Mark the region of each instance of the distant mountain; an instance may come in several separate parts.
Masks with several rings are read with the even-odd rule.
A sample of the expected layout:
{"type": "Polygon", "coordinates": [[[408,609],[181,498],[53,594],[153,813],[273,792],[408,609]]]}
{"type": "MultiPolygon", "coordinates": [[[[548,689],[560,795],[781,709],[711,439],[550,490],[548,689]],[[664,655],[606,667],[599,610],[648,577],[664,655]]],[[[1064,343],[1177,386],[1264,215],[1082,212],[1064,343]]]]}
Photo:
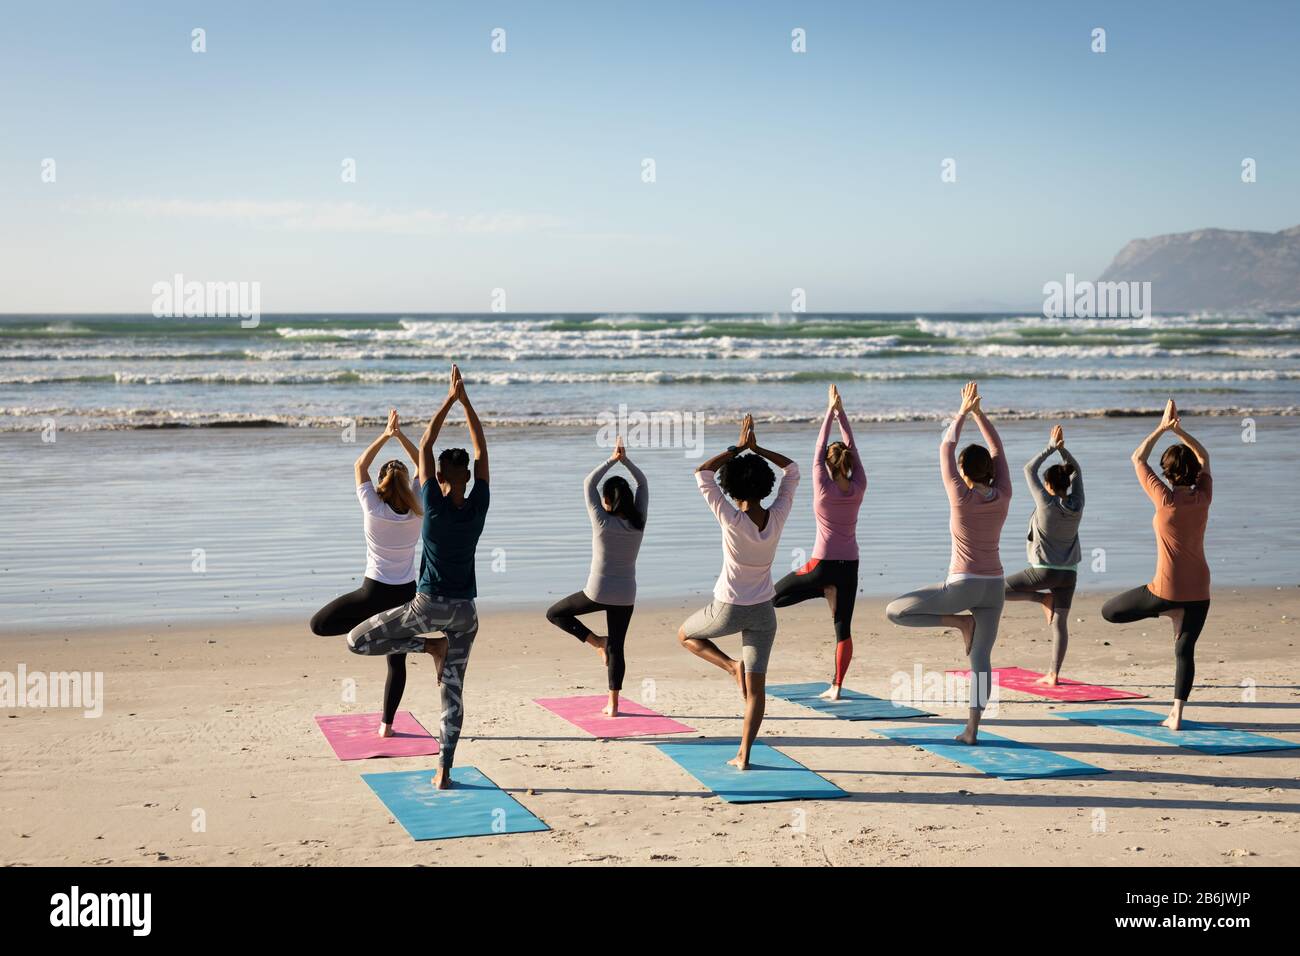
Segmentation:
{"type": "Polygon", "coordinates": [[[1300,225],[1275,233],[1213,229],[1206,229],[1130,241],[1117,255],[1098,281],[1150,281],[1152,302],[1155,312],[1248,310],[1300,312],[1300,225]]]}

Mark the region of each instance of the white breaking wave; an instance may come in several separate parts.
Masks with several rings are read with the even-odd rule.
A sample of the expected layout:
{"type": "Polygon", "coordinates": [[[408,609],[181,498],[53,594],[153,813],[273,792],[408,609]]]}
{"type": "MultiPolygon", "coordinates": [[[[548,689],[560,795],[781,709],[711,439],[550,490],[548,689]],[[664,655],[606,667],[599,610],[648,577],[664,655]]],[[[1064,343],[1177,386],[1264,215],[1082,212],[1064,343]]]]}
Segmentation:
{"type": "Polygon", "coordinates": [[[941,337],[955,339],[989,338],[1020,334],[1027,331],[1040,331],[1114,334],[1123,330],[1139,330],[1154,334],[1181,330],[1202,331],[1217,329],[1234,332],[1259,331],[1300,331],[1300,315],[1273,317],[1245,318],[1213,315],[1158,315],[1141,318],[1107,319],[1103,318],[1049,318],[1039,313],[993,320],[967,321],[916,317],[917,330],[941,337]]]}
{"type": "MultiPolygon", "coordinates": [[[[0,407],[0,432],[29,432],[42,430],[46,419],[55,419],[60,430],[75,432],[173,428],[274,427],[338,429],[341,424],[355,422],[358,427],[378,427],[387,420],[382,416],[345,417],[340,415],[265,414],[248,412],[203,412],[169,409],[131,408],[66,408],[55,406],[0,407]]],[[[1160,407],[1143,408],[1104,408],[1026,411],[989,409],[1000,420],[1051,421],[1107,417],[1159,417],[1160,407]]],[[[600,427],[606,420],[596,415],[541,415],[531,416],[485,416],[484,422],[491,427],[600,427]]],[[[951,411],[900,411],[854,414],[855,423],[883,423],[941,422],[951,419],[951,411]]],[[[1300,416],[1298,405],[1254,408],[1234,407],[1196,409],[1196,416],[1300,416]]],[[[803,414],[767,413],[755,413],[755,421],[762,424],[816,423],[819,419],[803,414]]],[[[737,409],[701,415],[701,420],[707,425],[732,426],[740,416],[737,409]]]]}
{"type": "MultiPolygon", "coordinates": [[[[820,369],[814,372],[796,369],[767,369],[762,371],[718,373],[703,371],[613,371],[593,372],[465,371],[466,384],[499,386],[565,384],[591,385],[610,384],[616,385],[763,384],[779,382],[819,382],[840,379],[866,382],[947,381],[977,375],[985,381],[1066,379],[1075,381],[1256,382],[1300,380],[1300,369],[1248,369],[1228,370],[1165,368],[1108,369],[991,367],[979,370],[969,369],[959,373],[939,368],[899,370],[820,369]]],[[[106,383],[149,386],[210,385],[324,385],[352,383],[375,384],[446,384],[446,371],[415,372],[341,369],[314,373],[298,371],[243,370],[176,373],[117,372],[100,375],[0,375],[0,385],[60,385],[106,383]]]]}

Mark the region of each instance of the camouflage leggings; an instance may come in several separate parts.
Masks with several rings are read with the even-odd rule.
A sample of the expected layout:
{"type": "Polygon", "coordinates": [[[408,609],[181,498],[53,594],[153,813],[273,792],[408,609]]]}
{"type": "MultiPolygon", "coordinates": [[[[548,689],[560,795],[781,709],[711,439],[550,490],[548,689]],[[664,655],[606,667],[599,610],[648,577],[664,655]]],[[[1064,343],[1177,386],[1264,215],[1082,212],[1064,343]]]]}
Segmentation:
{"type": "Polygon", "coordinates": [[[478,627],[476,608],[473,599],[447,598],[418,593],[410,603],[381,612],[358,625],[348,635],[348,647],[354,653],[365,655],[381,655],[424,652],[426,636],[440,631],[446,638],[448,647],[442,675],[441,692],[442,709],[440,731],[439,766],[447,771],[452,767],[463,721],[463,686],[465,671],[478,627]]]}

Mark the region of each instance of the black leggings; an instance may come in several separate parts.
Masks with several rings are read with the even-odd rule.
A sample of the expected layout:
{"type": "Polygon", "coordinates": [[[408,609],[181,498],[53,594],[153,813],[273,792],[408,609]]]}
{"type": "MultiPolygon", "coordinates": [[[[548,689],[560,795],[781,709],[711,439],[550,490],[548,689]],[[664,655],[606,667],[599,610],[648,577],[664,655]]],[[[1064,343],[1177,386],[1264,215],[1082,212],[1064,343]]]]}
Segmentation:
{"type": "Polygon", "coordinates": [[[1156,596],[1145,585],[1125,592],[1107,601],[1102,609],[1103,618],[1110,623],[1128,623],[1156,617],[1171,610],[1183,609],[1183,616],[1175,644],[1176,673],[1174,691],[1174,699],[1185,702],[1189,697],[1195,675],[1194,648],[1206,621],[1211,600],[1189,601],[1170,601],[1156,596]]]}
{"type": "Polygon", "coordinates": [[[591,600],[582,590],[559,600],[547,610],[546,617],[550,622],[583,642],[594,633],[576,617],[604,610],[606,616],[608,633],[607,637],[606,656],[609,691],[621,691],[626,667],[624,653],[625,638],[634,609],[634,605],[608,605],[591,600]]]}
{"type": "Polygon", "coordinates": [[[821,559],[814,558],[801,568],[786,575],[775,586],[774,607],[782,608],[823,596],[825,588],[834,587],[836,591],[833,615],[833,622],[837,643],[851,639],[851,626],[858,587],[859,560],[821,559]]]}
{"type": "MultiPolygon", "coordinates": [[[[416,581],[398,585],[385,584],[366,577],[359,589],[336,598],[317,612],[310,621],[311,632],[319,636],[335,636],[346,635],[355,627],[374,615],[410,602],[416,595],[416,581]]],[[[406,654],[392,654],[387,656],[387,674],[384,691],[382,720],[389,725],[393,722],[406,686],[406,654]]]]}

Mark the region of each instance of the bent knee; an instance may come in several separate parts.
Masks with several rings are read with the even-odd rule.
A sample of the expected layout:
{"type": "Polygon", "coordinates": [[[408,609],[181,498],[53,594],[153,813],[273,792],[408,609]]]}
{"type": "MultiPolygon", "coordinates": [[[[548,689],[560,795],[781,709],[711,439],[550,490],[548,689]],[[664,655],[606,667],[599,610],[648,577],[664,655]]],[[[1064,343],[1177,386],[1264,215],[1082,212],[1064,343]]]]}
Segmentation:
{"type": "Polygon", "coordinates": [[[896,600],[887,605],[885,612],[885,616],[891,623],[900,624],[903,618],[906,614],[906,607],[903,602],[896,600]]]}
{"type": "Polygon", "coordinates": [[[331,618],[326,609],[322,609],[312,616],[309,623],[310,630],[316,636],[339,636],[348,632],[332,623],[331,618]]]}

